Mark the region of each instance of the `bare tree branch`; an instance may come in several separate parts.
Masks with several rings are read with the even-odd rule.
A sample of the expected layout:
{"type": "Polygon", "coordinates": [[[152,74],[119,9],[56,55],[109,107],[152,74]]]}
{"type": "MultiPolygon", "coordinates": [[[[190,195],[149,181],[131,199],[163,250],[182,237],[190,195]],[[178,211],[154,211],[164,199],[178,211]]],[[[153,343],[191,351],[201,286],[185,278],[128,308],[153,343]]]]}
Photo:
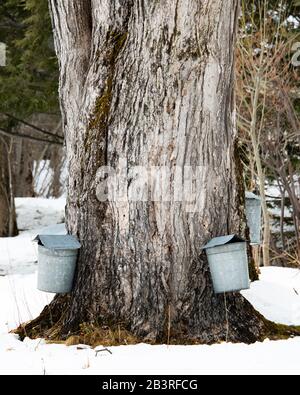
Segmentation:
{"type": "Polygon", "coordinates": [[[6,136],[12,137],[16,137],[24,139],[28,139],[32,141],[41,142],[55,145],[59,145],[62,146],[63,144],[63,142],[53,141],[32,136],[21,134],[22,133],[8,131],[1,128],[0,129],[0,133],[6,136]]]}
{"type": "Polygon", "coordinates": [[[28,122],[20,119],[12,115],[7,113],[2,113],[6,116],[29,127],[44,134],[45,135],[56,138],[62,141],[64,141],[64,139],[63,137],[45,130],[28,122]]]}

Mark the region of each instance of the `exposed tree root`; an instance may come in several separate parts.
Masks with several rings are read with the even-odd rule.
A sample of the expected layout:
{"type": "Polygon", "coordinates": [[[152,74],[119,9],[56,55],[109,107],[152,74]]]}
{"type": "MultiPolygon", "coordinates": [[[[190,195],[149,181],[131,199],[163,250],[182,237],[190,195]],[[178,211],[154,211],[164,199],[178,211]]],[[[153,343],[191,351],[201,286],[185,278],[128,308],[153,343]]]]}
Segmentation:
{"type": "Polygon", "coordinates": [[[33,338],[44,338],[51,343],[63,343],[67,345],[86,344],[93,346],[101,345],[106,346],[137,344],[141,342],[145,342],[151,344],[170,344],[174,345],[179,344],[189,345],[218,343],[227,341],[234,343],[243,342],[249,344],[267,339],[274,340],[285,339],[296,336],[300,336],[300,327],[277,324],[269,321],[252,308],[252,306],[244,299],[246,312],[246,316],[240,317],[240,311],[236,311],[232,306],[229,309],[229,318],[228,322],[207,330],[200,336],[189,335],[184,329],[184,325],[178,325],[163,337],[155,339],[150,337],[146,338],[142,338],[134,334],[127,328],[117,323],[84,323],[79,325],[76,330],[66,333],[64,323],[70,300],[70,296],[57,296],[50,305],[45,307],[40,316],[33,320],[20,326],[13,332],[19,335],[22,340],[26,337],[33,338]]]}
{"type": "Polygon", "coordinates": [[[44,308],[40,315],[35,319],[29,322],[22,324],[15,330],[12,332],[19,335],[22,340],[26,337],[33,338],[47,338],[45,339],[58,338],[60,334],[61,321],[63,321],[64,315],[69,305],[70,299],[69,295],[60,296],[56,296],[52,302],[44,308]]]}

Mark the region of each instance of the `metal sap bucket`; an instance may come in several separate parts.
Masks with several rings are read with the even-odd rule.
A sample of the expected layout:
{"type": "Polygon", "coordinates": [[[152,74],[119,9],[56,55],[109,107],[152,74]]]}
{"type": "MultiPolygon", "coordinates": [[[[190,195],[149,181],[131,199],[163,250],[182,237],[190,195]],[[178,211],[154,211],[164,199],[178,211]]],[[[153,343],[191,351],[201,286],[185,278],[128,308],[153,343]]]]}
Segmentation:
{"type": "Polygon", "coordinates": [[[38,281],[37,288],[42,291],[46,292],[59,294],[64,293],[69,293],[72,289],[73,282],[78,254],[78,250],[82,247],[75,237],[68,235],[40,235],[36,237],[35,241],[38,241],[38,281]]]}
{"type": "Polygon", "coordinates": [[[250,288],[250,283],[247,250],[247,243],[239,237],[235,235],[231,235],[229,236],[218,237],[211,240],[204,248],[206,251],[214,289],[216,294],[227,292],[239,291],[250,288]]]}
{"type": "Polygon", "coordinates": [[[246,216],[248,225],[250,232],[250,240],[252,245],[257,245],[261,244],[261,215],[262,211],[261,204],[261,198],[254,194],[250,192],[246,192],[246,216]]]}

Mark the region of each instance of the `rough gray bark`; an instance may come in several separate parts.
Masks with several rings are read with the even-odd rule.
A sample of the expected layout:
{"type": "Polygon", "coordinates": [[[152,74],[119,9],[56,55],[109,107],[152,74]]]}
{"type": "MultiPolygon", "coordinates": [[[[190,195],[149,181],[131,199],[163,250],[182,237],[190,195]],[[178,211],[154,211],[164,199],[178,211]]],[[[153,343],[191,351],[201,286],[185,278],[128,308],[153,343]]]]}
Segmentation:
{"type": "MultiPolygon", "coordinates": [[[[240,295],[228,296],[228,323],[226,317],[223,296],[214,296],[206,258],[200,249],[211,237],[231,233],[244,234],[243,191],[235,150],[234,104],[233,95],[233,60],[238,8],[238,0],[164,0],[151,1],[137,0],[50,1],[56,47],[60,65],[60,96],[66,138],[69,169],[69,186],[67,217],[70,232],[78,235],[82,245],[74,288],[68,308],[64,313],[63,332],[67,333],[77,328],[81,322],[120,324],[142,338],[160,340],[166,339],[167,335],[207,342],[229,339],[235,341],[254,341],[259,338],[264,324],[260,317],[240,295]],[[162,204],[147,202],[117,204],[113,202],[101,203],[96,199],[97,169],[104,165],[116,166],[120,158],[126,158],[130,165],[159,166],[202,166],[200,199],[201,203],[196,214],[187,213],[182,203],[171,202],[162,204]]],[[[168,181],[174,189],[173,170],[168,181]]],[[[133,178],[127,188],[134,188],[136,182],[133,178]]]]}

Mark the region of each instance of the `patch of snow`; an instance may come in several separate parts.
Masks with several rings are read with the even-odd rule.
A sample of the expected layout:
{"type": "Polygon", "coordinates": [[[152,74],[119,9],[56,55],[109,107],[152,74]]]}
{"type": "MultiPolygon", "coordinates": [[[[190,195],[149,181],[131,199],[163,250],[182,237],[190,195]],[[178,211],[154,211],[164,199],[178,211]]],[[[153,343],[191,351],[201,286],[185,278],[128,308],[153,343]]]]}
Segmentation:
{"type": "Polygon", "coordinates": [[[0,277],[0,300],[6,303],[1,302],[0,315],[0,334],[14,329],[21,324],[37,317],[45,306],[50,303],[54,295],[41,292],[42,291],[37,290],[37,277],[36,272],[28,275],[11,275],[0,277]]]}
{"type": "Polygon", "coordinates": [[[17,220],[18,226],[21,231],[19,236],[12,238],[0,238],[0,276],[11,274],[26,274],[33,273],[37,268],[37,246],[32,241],[37,234],[67,234],[63,220],[64,222],[65,199],[52,199],[30,198],[16,198],[17,220]]]}
{"type": "Polygon", "coordinates": [[[242,291],[243,296],[262,314],[268,319],[275,322],[288,325],[300,325],[300,270],[296,269],[291,269],[276,267],[269,267],[267,268],[262,268],[261,271],[260,281],[252,283],[250,290],[242,291]]]}
{"type": "Polygon", "coordinates": [[[55,199],[33,198],[16,198],[15,200],[17,215],[18,230],[22,231],[42,227],[48,226],[49,225],[63,223],[65,216],[65,206],[66,202],[65,198],[55,199]]]}
{"type": "Polygon", "coordinates": [[[61,345],[47,344],[42,340],[33,340],[26,339],[23,343],[18,341],[14,335],[4,335],[0,344],[0,370],[2,374],[52,374],[111,375],[137,375],[144,374],[148,375],[205,374],[262,374],[281,374],[299,374],[300,368],[299,356],[300,348],[300,338],[274,342],[267,341],[249,346],[242,344],[221,344],[209,346],[152,346],[143,344],[130,346],[110,347],[111,353],[100,353],[96,355],[95,351],[89,348],[80,349],[76,346],[68,347],[61,345]]]}
{"type": "Polygon", "coordinates": [[[299,19],[292,15],[290,16],[286,19],[286,20],[285,24],[290,23],[288,24],[292,24],[295,29],[299,28],[300,24],[299,19]]]}

